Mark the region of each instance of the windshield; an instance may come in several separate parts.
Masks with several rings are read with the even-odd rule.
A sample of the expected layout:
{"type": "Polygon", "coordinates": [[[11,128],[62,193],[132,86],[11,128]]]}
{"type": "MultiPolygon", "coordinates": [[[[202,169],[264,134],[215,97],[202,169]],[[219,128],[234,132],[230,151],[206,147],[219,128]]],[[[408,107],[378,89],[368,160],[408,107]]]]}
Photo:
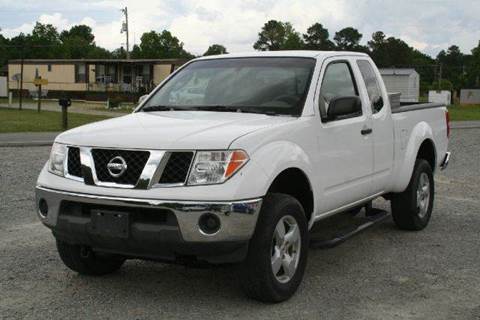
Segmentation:
{"type": "Polygon", "coordinates": [[[251,112],[270,114],[277,114],[300,115],[302,110],[316,60],[309,58],[292,58],[270,57],[268,58],[237,58],[202,60],[193,62],[181,70],[158,90],[154,94],[142,107],[142,111],[181,110],[201,110],[251,112]]]}

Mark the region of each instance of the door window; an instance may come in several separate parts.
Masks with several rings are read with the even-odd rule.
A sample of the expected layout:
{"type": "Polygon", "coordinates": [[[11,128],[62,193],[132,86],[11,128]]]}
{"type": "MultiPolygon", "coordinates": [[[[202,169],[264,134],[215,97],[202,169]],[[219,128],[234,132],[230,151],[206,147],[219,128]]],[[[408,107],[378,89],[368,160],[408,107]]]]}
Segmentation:
{"type": "Polygon", "coordinates": [[[328,65],[324,75],[320,93],[320,98],[319,100],[322,117],[326,116],[329,104],[332,99],[337,97],[354,96],[358,96],[358,91],[348,62],[344,61],[340,62],[335,62],[328,65]]]}
{"type": "Polygon", "coordinates": [[[372,111],[372,113],[377,113],[382,109],[384,104],[380,87],[378,80],[372,67],[370,62],[366,60],[358,60],[357,63],[363,78],[367,91],[370,100],[372,111]]]}

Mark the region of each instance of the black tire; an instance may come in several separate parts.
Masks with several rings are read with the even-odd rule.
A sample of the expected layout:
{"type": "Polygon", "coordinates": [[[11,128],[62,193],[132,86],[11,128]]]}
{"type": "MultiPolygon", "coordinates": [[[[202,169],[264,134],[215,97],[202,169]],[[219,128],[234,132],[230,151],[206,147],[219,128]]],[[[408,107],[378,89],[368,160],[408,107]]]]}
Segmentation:
{"type": "Polygon", "coordinates": [[[265,197],[255,231],[249,245],[249,251],[246,259],[241,266],[241,283],[245,294],[251,298],[265,302],[279,302],[287,300],[295,293],[303,278],[308,254],[309,235],[307,221],[303,208],[299,202],[291,196],[284,194],[279,194],[271,193],[265,197]],[[280,219],[290,219],[293,217],[299,228],[300,234],[300,247],[297,266],[295,271],[286,284],[281,282],[276,277],[272,269],[272,254],[274,233],[277,225],[280,219]]]}
{"type": "Polygon", "coordinates": [[[79,245],[72,245],[57,239],[57,249],[61,259],[68,268],[79,273],[78,274],[99,276],[111,273],[119,269],[125,261],[125,259],[119,256],[107,254],[103,255],[97,254],[92,251],[86,251],[82,256],[82,247],[79,245]]]}
{"type": "Polygon", "coordinates": [[[430,220],[434,201],[434,182],[432,168],[426,160],[421,159],[417,159],[414,168],[409,184],[406,190],[401,193],[393,194],[391,201],[391,206],[393,219],[398,228],[405,230],[419,231],[425,228],[428,224],[430,220]],[[429,187],[429,200],[424,202],[429,204],[426,211],[422,215],[422,211],[417,203],[417,190],[419,186],[420,180],[423,173],[428,177],[429,187]]]}

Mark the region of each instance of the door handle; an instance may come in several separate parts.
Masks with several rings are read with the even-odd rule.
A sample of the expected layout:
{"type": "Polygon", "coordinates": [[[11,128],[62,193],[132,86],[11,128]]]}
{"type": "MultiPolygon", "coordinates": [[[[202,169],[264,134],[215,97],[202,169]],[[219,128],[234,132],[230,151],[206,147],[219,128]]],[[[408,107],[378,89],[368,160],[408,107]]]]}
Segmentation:
{"type": "Polygon", "coordinates": [[[361,130],[361,134],[363,135],[367,135],[372,133],[373,132],[372,128],[365,128],[361,130]]]}

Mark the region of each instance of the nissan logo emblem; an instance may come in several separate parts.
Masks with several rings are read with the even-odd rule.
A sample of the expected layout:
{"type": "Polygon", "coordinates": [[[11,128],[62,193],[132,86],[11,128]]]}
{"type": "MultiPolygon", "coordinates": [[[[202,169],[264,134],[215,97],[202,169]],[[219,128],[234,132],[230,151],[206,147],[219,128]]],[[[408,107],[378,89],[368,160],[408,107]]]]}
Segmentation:
{"type": "Polygon", "coordinates": [[[112,158],[107,165],[107,169],[109,173],[112,177],[117,178],[123,175],[127,169],[127,164],[125,160],[121,156],[117,156],[113,158],[112,158]]]}

